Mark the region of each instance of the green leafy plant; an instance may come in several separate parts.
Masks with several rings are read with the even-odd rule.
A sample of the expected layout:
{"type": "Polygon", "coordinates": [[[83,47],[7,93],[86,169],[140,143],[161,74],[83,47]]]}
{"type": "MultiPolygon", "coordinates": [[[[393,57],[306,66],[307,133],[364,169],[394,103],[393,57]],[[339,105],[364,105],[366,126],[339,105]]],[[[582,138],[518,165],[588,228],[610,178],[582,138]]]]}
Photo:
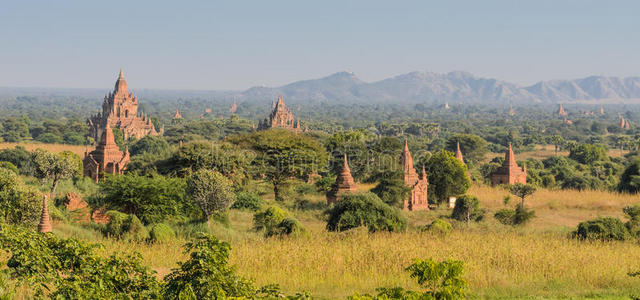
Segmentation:
{"type": "Polygon", "coordinates": [[[260,196],[254,193],[242,191],[237,193],[235,202],[231,205],[231,209],[257,211],[261,209],[264,201],[260,196]]]}
{"type": "Polygon", "coordinates": [[[477,222],[482,220],[484,218],[485,212],[481,207],[477,197],[470,195],[464,195],[456,200],[455,206],[452,212],[451,218],[461,221],[467,222],[473,221],[477,222]]]}
{"type": "Polygon", "coordinates": [[[363,193],[361,194],[349,194],[345,195],[331,208],[327,211],[328,219],[326,228],[331,231],[342,231],[363,226],[367,228],[370,232],[383,231],[401,231],[405,229],[407,221],[406,218],[401,215],[398,210],[387,205],[373,193],[363,193]]]}

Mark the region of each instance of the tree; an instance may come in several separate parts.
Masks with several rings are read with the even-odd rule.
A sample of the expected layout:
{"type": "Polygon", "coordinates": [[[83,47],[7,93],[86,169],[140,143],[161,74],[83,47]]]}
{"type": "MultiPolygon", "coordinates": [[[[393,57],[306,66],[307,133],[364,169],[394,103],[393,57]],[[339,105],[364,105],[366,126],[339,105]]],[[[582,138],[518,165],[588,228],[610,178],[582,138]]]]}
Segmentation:
{"type": "Polygon", "coordinates": [[[81,175],[82,163],[79,157],[75,154],[69,151],[64,151],[58,154],[53,153],[40,149],[36,149],[32,155],[31,161],[32,161],[34,168],[34,176],[42,180],[51,180],[52,184],[50,192],[50,198],[55,199],[55,191],[60,180],[69,178],[81,175]]]}
{"type": "Polygon", "coordinates": [[[555,155],[557,155],[560,147],[562,144],[564,140],[561,135],[552,135],[549,140],[554,146],[555,151],[555,155]]]}
{"type": "Polygon", "coordinates": [[[525,198],[535,193],[536,191],[536,187],[532,185],[528,184],[516,183],[509,187],[510,193],[520,198],[521,198],[521,206],[524,207],[525,203],[525,198]]]}
{"type": "Polygon", "coordinates": [[[283,200],[281,193],[281,187],[292,177],[305,178],[310,173],[318,171],[321,166],[325,166],[327,163],[328,156],[324,148],[313,138],[307,135],[299,134],[283,129],[271,129],[269,130],[260,131],[247,135],[230,137],[229,140],[234,143],[245,145],[256,152],[257,156],[253,162],[256,174],[263,174],[273,184],[275,199],[279,201],[283,200]]]}
{"type": "Polygon", "coordinates": [[[580,144],[570,148],[570,153],[568,157],[574,160],[583,164],[590,164],[597,161],[601,161],[608,160],[607,152],[605,147],[601,145],[580,144]]]}
{"type": "Polygon", "coordinates": [[[200,169],[192,174],[187,181],[187,193],[195,204],[201,209],[208,223],[211,216],[215,213],[220,213],[226,211],[235,200],[235,194],[232,187],[232,182],[220,173],[214,170],[204,169],[200,169]]]}
{"type": "Polygon", "coordinates": [[[629,165],[625,169],[620,178],[620,181],[618,185],[618,191],[636,194],[640,191],[640,159],[635,159],[629,163],[629,165]]]}
{"type": "Polygon", "coordinates": [[[399,212],[398,210],[387,205],[373,193],[365,193],[361,194],[346,194],[327,212],[328,216],[327,230],[332,231],[343,231],[362,226],[367,227],[370,232],[383,231],[401,231],[405,229],[407,221],[399,212]]]}
{"type": "Polygon", "coordinates": [[[460,148],[463,153],[465,159],[469,162],[476,163],[483,160],[487,152],[487,142],[479,136],[472,134],[456,134],[447,139],[447,151],[455,152],[457,147],[457,143],[460,143],[460,148]]]}
{"type": "Polygon", "coordinates": [[[371,191],[379,197],[384,202],[388,205],[396,207],[403,207],[404,200],[408,199],[411,193],[411,189],[405,185],[402,176],[402,172],[396,171],[387,171],[382,174],[379,179],[379,182],[371,191]]]}
{"type": "Polygon", "coordinates": [[[467,283],[462,277],[464,269],[464,264],[462,261],[448,260],[439,262],[430,259],[426,260],[415,260],[413,264],[406,268],[406,271],[410,272],[410,277],[416,279],[419,285],[427,289],[425,294],[431,297],[427,299],[464,299],[467,287],[467,283]]]}
{"type": "Polygon", "coordinates": [[[42,206],[42,199],[40,194],[34,189],[26,187],[17,175],[13,171],[4,168],[0,168],[0,217],[3,223],[21,225],[28,224],[35,225],[38,221],[42,206]]]}
{"type": "Polygon", "coordinates": [[[151,177],[142,176],[135,174],[124,174],[126,175],[108,176],[99,183],[100,187],[100,195],[96,200],[95,206],[105,205],[110,208],[119,210],[127,213],[136,215],[144,224],[158,223],[170,217],[180,216],[192,212],[192,207],[189,202],[184,201],[185,193],[185,180],[181,178],[169,178],[159,175],[155,175],[151,177]]]}
{"type": "Polygon", "coordinates": [[[453,153],[443,150],[432,155],[428,160],[425,167],[429,182],[429,199],[432,199],[439,203],[446,201],[451,196],[455,196],[463,194],[470,188],[470,182],[467,173],[467,169],[465,165],[454,157],[453,153]]]}
{"type": "Polygon", "coordinates": [[[455,206],[452,212],[451,217],[459,221],[463,221],[469,223],[471,220],[476,222],[481,221],[484,217],[485,211],[480,208],[480,204],[477,197],[470,195],[464,195],[456,200],[455,206]]]}
{"type": "Polygon", "coordinates": [[[155,156],[166,156],[171,150],[171,148],[167,141],[162,137],[158,136],[152,136],[148,135],[133,143],[129,149],[131,156],[139,155],[145,153],[149,153],[155,156]]]}

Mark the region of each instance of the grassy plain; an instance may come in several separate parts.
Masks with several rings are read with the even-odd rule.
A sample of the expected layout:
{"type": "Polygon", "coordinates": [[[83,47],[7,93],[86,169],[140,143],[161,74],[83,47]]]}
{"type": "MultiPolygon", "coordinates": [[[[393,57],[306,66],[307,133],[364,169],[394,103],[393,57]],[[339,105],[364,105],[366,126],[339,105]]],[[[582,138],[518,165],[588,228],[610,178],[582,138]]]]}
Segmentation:
{"type": "MultiPolygon", "coordinates": [[[[252,216],[250,212],[230,211],[230,225],[213,224],[210,231],[219,238],[230,242],[232,246],[231,261],[242,275],[252,279],[259,285],[278,283],[285,292],[310,291],[314,297],[327,299],[342,298],[355,293],[374,293],[376,287],[395,286],[417,289],[416,285],[404,270],[415,258],[458,259],[465,262],[465,278],[469,282],[471,298],[512,299],[576,299],[593,298],[626,299],[640,294],[640,279],[628,276],[629,272],[640,271],[640,245],[636,242],[581,242],[569,238],[570,233],[579,222],[599,216],[623,217],[621,209],[627,205],[640,202],[640,196],[594,191],[540,190],[527,199],[527,206],[536,210],[536,218],[523,227],[514,228],[497,223],[492,216],[495,211],[505,207],[504,199],[509,193],[504,189],[485,186],[473,186],[469,193],[478,196],[487,213],[485,220],[477,224],[454,223],[454,230],[448,237],[418,232],[416,227],[429,223],[436,218],[449,215],[451,211],[445,208],[426,212],[404,212],[409,220],[409,229],[403,233],[384,233],[370,234],[362,230],[340,233],[326,232],[321,209],[301,211],[293,209],[291,203],[287,204],[289,210],[309,231],[309,236],[298,238],[264,238],[252,230],[252,216]]],[[[186,258],[181,246],[186,241],[181,238],[162,244],[137,243],[105,239],[95,232],[70,224],[54,224],[54,230],[60,234],[104,243],[103,253],[138,251],[142,255],[145,264],[155,270],[161,278],[186,258]]],[[[552,154],[554,149],[542,149],[528,155],[539,158],[552,154]]],[[[319,196],[309,196],[311,201],[321,203],[325,198],[319,196]]],[[[509,206],[513,207],[518,200],[512,196],[509,206]]],[[[373,185],[361,185],[361,190],[369,190],[373,185]]],[[[266,195],[267,201],[273,203],[272,196],[266,195]]]]}
{"type": "Polygon", "coordinates": [[[85,151],[86,147],[81,145],[56,144],[52,144],[33,142],[9,143],[11,142],[0,142],[0,149],[12,149],[18,146],[22,146],[28,151],[32,151],[39,148],[56,153],[64,151],[70,151],[82,157],[84,156],[85,151]]]}

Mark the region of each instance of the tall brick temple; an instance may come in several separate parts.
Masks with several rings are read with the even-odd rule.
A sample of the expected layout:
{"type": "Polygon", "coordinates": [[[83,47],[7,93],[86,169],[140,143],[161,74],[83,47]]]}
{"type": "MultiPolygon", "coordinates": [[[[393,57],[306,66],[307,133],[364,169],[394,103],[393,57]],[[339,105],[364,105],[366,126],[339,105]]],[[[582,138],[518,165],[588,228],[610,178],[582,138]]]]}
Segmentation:
{"type": "Polygon", "coordinates": [[[259,122],[258,126],[258,130],[265,130],[271,128],[284,128],[293,131],[297,132],[301,132],[301,126],[299,121],[295,121],[293,114],[291,112],[286,106],[282,96],[279,96],[277,102],[272,104],[272,110],[269,116],[269,119],[265,119],[259,122]]]}
{"type": "Polygon", "coordinates": [[[408,199],[405,199],[403,205],[403,209],[412,211],[417,210],[428,210],[428,181],[424,167],[423,167],[421,176],[419,177],[414,167],[412,156],[409,150],[407,141],[406,139],[402,155],[403,175],[404,184],[411,189],[411,193],[408,199]]]}
{"type": "Polygon", "coordinates": [[[99,143],[96,147],[96,149],[90,152],[86,152],[83,161],[84,176],[90,177],[96,182],[103,178],[105,174],[123,174],[126,167],[130,160],[130,155],[128,149],[121,151],[115,141],[113,133],[109,125],[107,125],[106,130],[103,131],[99,143]]]}
{"type": "Polygon", "coordinates": [[[510,184],[519,183],[526,184],[527,173],[525,164],[521,169],[517,164],[511,145],[510,143],[508,149],[505,155],[505,159],[502,166],[499,167],[490,175],[491,185],[510,184]]]}
{"type": "Polygon", "coordinates": [[[346,155],[345,154],[343,165],[341,172],[337,175],[336,181],[332,188],[326,195],[327,200],[328,204],[333,204],[340,200],[341,196],[345,193],[353,193],[357,191],[357,186],[351,174],[346,155]]]}
{"type": "Polygon", "coordinates": [[[127,83],[121,69],[119,76],[115,84],[114,91],[105,96],[102,106],[102,112],[91,116],[87,122],[89,126],[89,135],[97,142],[106,127],[118,128],[122,131],[125,140],[131,137],[139,139],[147,135],[158,135],[162,133],[157,132],[150,118],[145,114],[138,112],[138,98],[129,92],[127,83]]]}

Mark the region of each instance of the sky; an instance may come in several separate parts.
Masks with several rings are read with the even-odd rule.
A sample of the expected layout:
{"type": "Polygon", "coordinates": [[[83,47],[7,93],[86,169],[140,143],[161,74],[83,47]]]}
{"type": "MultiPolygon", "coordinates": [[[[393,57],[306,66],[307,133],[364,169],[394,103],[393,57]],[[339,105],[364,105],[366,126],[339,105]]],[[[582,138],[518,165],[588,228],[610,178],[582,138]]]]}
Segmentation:
{"type": "Polygon", "coordinates": [[[352,71],[362,80],[370,82],[414,71],[447,72],[457,70],[524,85],[530,85],[541,80],[580,78],[591,75],[621,76],[640,76],[640,1],[539,0],[535,1],[504,0],[436,1],[379,1],[373,0],[271,1],[63,1],[0,0],[0,86],[31,87],[111,88],[121,67],[131,88],[241,90],[260,85],[278,86],[299,80],[323,77],[339,71],[352,71]]]}

